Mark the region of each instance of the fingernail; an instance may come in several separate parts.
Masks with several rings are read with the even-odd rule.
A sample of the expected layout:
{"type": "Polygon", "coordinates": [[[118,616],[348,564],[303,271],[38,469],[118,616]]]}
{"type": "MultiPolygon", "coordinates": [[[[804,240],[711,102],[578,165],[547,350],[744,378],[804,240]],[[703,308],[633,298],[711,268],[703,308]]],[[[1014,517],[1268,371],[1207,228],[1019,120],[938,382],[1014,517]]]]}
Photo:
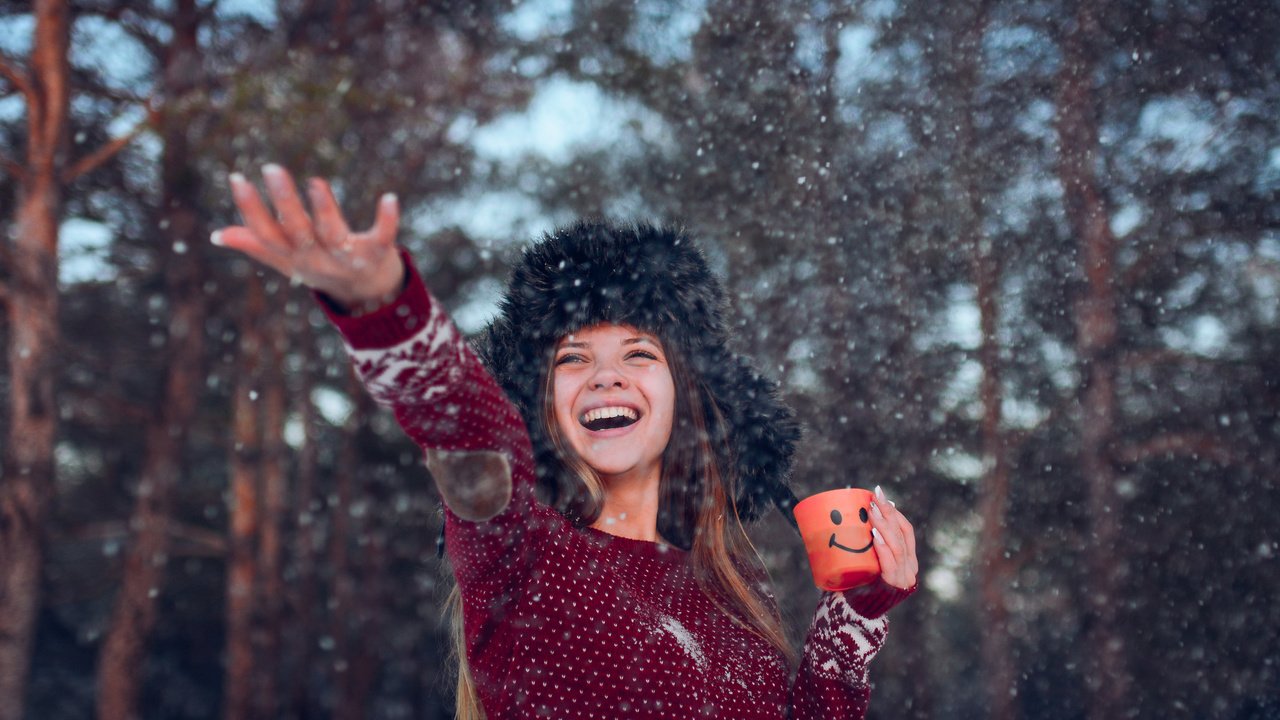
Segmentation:
{"type": "Polygon", "coordinates": [[[216,246],[223,246],[222,235],[222,230],[212,232],[210,239],[211,243],[216,246]]]}
{"type": "Polygon", "coordinates": [[[873,527],[872,532],[873,537],[876,542],[883,544],[884,541],[881,535],[877,529],[873,527]]]}
{"type": "Polygon", "coordinates": [[[228,177],[229,181],[234,185],[242,184],[246,182],[246,180],[243,174],[237,172],[233,172],[228,177]]]}
{"type": "Polygon", "coordinates": [[[881,511],[876,503],[872,502],[871,507],[872,511],[876,518],[881,519],[885,519],[881,511]]]}
{"type": "Polygon", "coordinates": [[[285,171],[281,166],[274,164],[268,164],[263,166],[262,170],[263,178],[268,186],[278,192],[287,192],[286,188],[291,188],[291,184],[285,171]]]}
{"type": "Polygon", "coordinates": [[[881,487],[878,484],[875,488],[875,496],[883,502],[887,502],[887,499],[881,487]]]}
{"type": "Polygon", "coordinates": [[[380,201],[385,205],[391,207],[395,205],[398,201],[397,196],[393,193],[387,193],[382,196],[380,201]]]}

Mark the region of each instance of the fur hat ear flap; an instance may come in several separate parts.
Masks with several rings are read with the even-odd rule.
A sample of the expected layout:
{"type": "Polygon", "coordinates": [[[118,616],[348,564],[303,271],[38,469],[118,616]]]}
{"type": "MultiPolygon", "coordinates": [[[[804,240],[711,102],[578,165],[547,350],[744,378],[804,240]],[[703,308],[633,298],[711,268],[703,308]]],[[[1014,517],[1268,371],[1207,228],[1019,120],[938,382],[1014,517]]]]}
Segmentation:
{"type": "Polygon", "coordinates": [[[693,242],[679,230],[646,225],[624,226],[586,219],[553,232],[525,250],[513,271],[497,316],[476,341],[478,355],[523,416],[533,442],[540,484],[554,497],[560,495],[560,463],[539,419],[543,383],[554,343],[571,332],[600,323],[629,324],[675,343],[686,355],[695,375],[707,386],[727,424],[726,452],[737,470],[738,486],[734,504],[742,522],[757,520],[771,505],[777,505],[793,526],[794,495],[787,486],[792,457],[801,432],[792,410],[780,399],[776,384],[756,371],[746,359],[729,350],[726,316],[727,304],[722,286],[693,242]]]}

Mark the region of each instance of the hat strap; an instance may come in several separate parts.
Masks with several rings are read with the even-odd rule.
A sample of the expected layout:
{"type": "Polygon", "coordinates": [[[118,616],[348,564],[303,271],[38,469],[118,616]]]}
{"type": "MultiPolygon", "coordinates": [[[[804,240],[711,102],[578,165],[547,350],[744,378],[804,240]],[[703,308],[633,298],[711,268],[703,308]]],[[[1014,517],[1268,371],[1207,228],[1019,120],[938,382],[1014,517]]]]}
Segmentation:
{"type": "Polygon", "coordinates": [[[779,511],[801,537],[803,537],[798,525],[797,521],[794,516],[794,509],[798,502],[798,498],[789,487],[781,483],[777,483],[777,488],[774,493],[774,501],[779,511]]]}

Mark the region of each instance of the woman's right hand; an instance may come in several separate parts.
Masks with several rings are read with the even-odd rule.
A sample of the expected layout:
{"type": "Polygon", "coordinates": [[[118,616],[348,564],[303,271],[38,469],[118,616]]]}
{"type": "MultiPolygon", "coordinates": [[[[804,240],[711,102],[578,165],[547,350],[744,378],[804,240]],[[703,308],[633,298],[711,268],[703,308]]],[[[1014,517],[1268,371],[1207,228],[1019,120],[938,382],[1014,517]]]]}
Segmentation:
{"type": "Polygon", "coordinates": [[[350,311],[371,310],[394,299],[403,285],[405,270],[395,243],[399,217],[398,201],[389,193],[380,199],[373,227],[363,232],[351,232],[326,180],[310,178],[307,188],[312,214],[303,206],[292,177],[279,165],[268,165],[263,168],[265,187],[279,217],[273,216],[254,186],[238,173],[229,175],[233,199],[244,221],[245,226],[230,226],[213,233],[213,244],[235,249],[289,277],[327,295],[350,311]]]}

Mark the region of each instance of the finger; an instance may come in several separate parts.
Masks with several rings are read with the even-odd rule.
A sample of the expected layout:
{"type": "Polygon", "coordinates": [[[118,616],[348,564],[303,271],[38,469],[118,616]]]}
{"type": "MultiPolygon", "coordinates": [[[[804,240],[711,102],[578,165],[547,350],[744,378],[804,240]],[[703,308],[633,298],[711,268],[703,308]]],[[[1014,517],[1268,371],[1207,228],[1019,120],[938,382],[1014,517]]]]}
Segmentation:
{"type": "Polygon", "coordinates": [[[882,572],[887,572],[888,568],[897,566],[901,561],[899,549],[894,548],[891,541],[886,536],[885,532],[873,522],[872,533],[873,543],[877,556],[881,563],[882,572]]]}
{"type": "Polygon", "coordinates": [[[891,530],[890,534],[891,538],[900,537],[907,552],[914,553],[914,546],[912,541],[908,539],[906,529],[911,528],[909,524],[893,502],[889,500],[881,487],[877,485],[874,492],[879,500],[873,501],[873,505],[881,511],[881,516],[886,522],[886,526],[891,530]]]}
{"type": "Polygon", "coordinates": [[[370,229],[361,235],[375,244],[381,246],[389,246],[394,244],[398,228],[400,214],[397,195],[388,192],[380,198],[374,223],[370,229]]]}
{"type": "Polygon", "coordinates": [[[898,523],[906,541],[907,554],[914,559],[916,556],[916,543],[914,527],[900,512],[898,515],[898,523]]]}
{"type": "Polygon", "coordinates": [[[896,586],[901,582],[900,576],[901,572],[899,560],[877,528],[873,527],[872,531],[874,548],[880,565],[881,576],[885,581],[896,586]]]}
{"type": "Polygon", "coordinates": [[[884,516],[890,520],[894,520],[896,515],[900,514],[896,508],[896,504],[889,500],[882,487],[877,485],[874,490],[875,499],[874,501],[881,509],[884,516]]]}
{"type": "Polygon", "coordinates": [[[232,173],[229,177],[233,199],[248,229],[265,243],[278,248],[289,248],[290,244],[286,238],[283,231],[262,200],[256,188],[240,173],[232,173]]]}
{"type": "Polygon", "coordinates": [[[917,555],[914,528],[900,512],[891,521],[897,523],[905,542],[904,550],[901,556],[903,567],[905,587],[915,582],[919,571],[919,564],[917,555]]]}
{"type": "Polygon", "coordinates": [[[292,268],[290,249],[271,245],[249,229],[241,226],[230,226],[214,232],[211,238],[212,244],[239,251],[287,276],[291,274],[292,268]]]}
{"type": "Polygon", "coordinates": [[[895,555],[900,559],[906,554],[906,542],[898,523],[886,518],[879,503],[872,501],[871,506],[871,519],[873,527],[877,529],[895,555]]]}
{"type": "Polygon", "coordinates": [[[918,560],[913,549],[908,545],[901,557],[903,577],[904,587],[908,586],[915,582],[919,572],[919,565],[918,560]]]}
{"type": "Polygon", "coordinates": [[[312,178],[308,184],[308,194],[315,217],[317,240],[327,248],[338,248],[348,239],[351,233],[348,225],[334,196],[330,184],[321,178],[312,178]]]}
{"type": "Polygon", "coordinates": [[[287,238],[294,247],[306,247],[315,242],[314,233],[311,220],[297,192],[295,183],[289,173],[281,165],[269,164],[262,167],[262,173],[268,193],[278,213],[281,225],[287,238]]]}
{"type": "Polygon", "coordinates": [[[881,487],[877,486],[875,492],[880,501],[877,505],[881,510],[885,519],[895,527],[900,534],[904,543],[901,558],[913,578],[918,573],[918,563],[914,528],[893,502],[889,500],[881,487]]]}

